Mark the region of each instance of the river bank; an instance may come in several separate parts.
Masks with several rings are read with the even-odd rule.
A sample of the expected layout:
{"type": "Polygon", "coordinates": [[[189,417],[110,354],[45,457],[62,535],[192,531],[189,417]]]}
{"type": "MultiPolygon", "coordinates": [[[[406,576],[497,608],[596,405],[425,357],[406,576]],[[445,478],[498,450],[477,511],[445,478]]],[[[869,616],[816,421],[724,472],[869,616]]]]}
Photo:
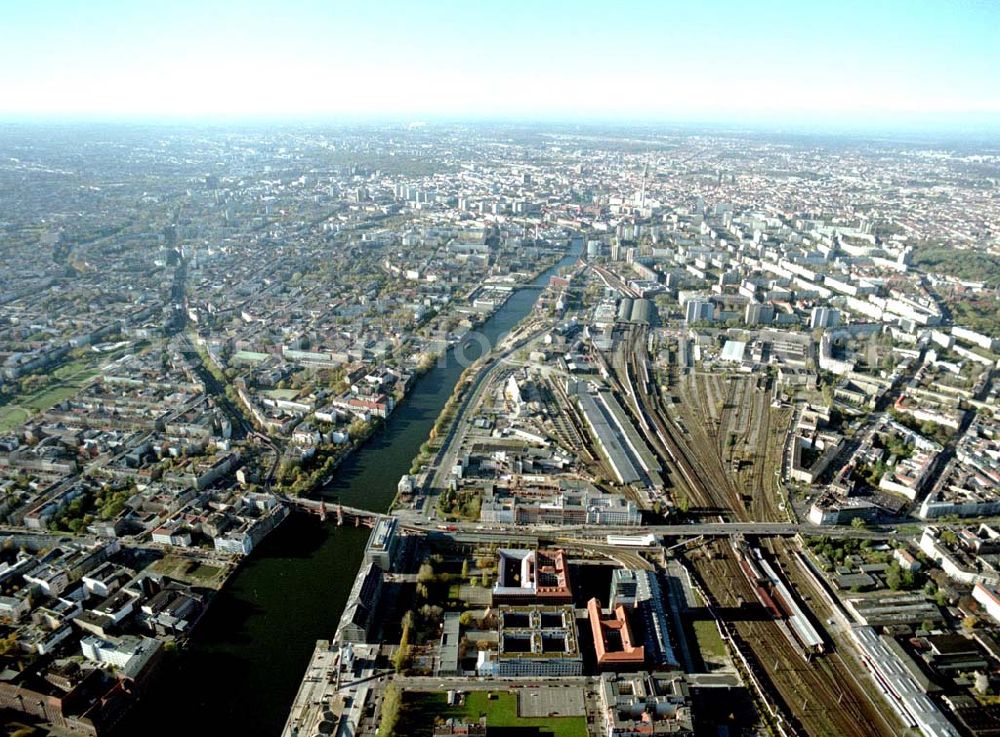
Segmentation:
{"type": "MultiPolygon", "coordinates": [[[[317,640],[332,637],[360,563],[369,531],[365,528],[336,527],[310,515],[292,514],[249,557],[218,596],[186,649],[176,654],[149,692],[122,724],[119,734],[158,737],[183,731],[269,737],[280,732],[317,640]]],[[[469,362],[479,359],[483,352],[480,341],[473,341],[459,362],[454,346],[425,374],[417,378],[409,394],[381,427],[341,462],[320,497],[375,511],[387,511],[396,494],[398,481],[410,467],[469,362]]],[[[491,347],[530,313],[539,293],[532,289],[518,289],[478,330],[491,347]]],[[[574,262],[578,253],[573,253],[536,276],[535,287],[542,284],[561,266],[574,262]]]]}

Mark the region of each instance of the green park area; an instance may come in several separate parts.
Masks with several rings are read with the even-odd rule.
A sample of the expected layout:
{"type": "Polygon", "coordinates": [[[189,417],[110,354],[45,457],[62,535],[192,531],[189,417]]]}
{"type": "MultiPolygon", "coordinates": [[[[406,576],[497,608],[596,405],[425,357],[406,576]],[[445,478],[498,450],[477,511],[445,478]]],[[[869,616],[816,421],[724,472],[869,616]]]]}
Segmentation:
{"type": "Polygon", "coordinates": [[[30,394],[13,396],[9,403],[0,408],[0,433],[7,433],[14,430],[26,421],[34,414],[43,412],[60,403],[76,395],[79,391],[94,374],[81,374],[80,378],[58,382],[30,394]]]}
{"type": "Polygon", "coordinates": [[[14,430],[35,414],[43,412],[60,403],[75,396],[86,383],[98,373],[95,369],[85,369],[50,384],[32,393],[15,395],[10,398],[9,402],[0,408],[0,433],[6,433],[14,430]]]}
{"type": "Polygon", "coordinates": [[[119,351],[114,354],[99,355],[87,353],[67,361],[43,377],[30,377],[27,381],[28,390],[3,397],[3,403],[0,407],[0,434],[12,432],[34,415],[43,412],[64,401],[73,397],[100,372],[97,364],[122,353],[119,351]],[[42,384],[35,389],[36,384],[42,384]]]}
{"type": "Polygon", "coordinates": [[[488,732],[493,735],[502,734],[508,729],[524,737],[533,733],[539,737],[587,737],[587,724],[584,716],[570,717],[546,717],[524,718],[518,716],[518,694],[505,691],[493,692],[476,691],[465,694],[462,703],[449,707],[445,693],[407,693],[396,734],[430,734],[436,719],[456,718],[468,722],[476,722],[485,714],[488,732]]]}

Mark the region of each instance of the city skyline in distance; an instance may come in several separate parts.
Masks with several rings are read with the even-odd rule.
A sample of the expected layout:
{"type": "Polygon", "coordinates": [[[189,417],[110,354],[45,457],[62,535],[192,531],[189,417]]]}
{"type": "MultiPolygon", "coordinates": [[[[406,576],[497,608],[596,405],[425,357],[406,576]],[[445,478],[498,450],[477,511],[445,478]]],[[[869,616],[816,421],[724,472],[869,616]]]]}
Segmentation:
{"type": "Polygon", "coordinates": [[[1000,24],[1000,7],[989,2],[741,3],[729,0],[710,4],[635,2],[613,7],[595,3],[508,3],[496,8],[456,2],[426,3],[383,2],[373,6],[306,1],[281,4],[273,1],[198,3],[182,0],[165,7],[109,0],[79,6],[47,1],[6,8],[0,64],[0,119],[128,120],[317,120],[418,119],[687,122],[896,129],[1000,129],[1000,52],[989,36],[1000,24]]]}

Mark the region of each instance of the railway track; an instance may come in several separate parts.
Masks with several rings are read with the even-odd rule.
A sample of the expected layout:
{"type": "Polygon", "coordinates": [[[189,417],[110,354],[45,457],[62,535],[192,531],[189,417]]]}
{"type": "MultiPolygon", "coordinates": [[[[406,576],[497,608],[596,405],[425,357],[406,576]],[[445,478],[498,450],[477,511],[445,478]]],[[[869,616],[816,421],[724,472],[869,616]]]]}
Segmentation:
{"type": "Polygon", "coordinates": [[[785,436],[792,417],[791,409],[772,409],[766,395],[761,400],[761,420],[758,426],[753,447],[760,448],[745,472],[749,474],[749,483],[751,491],[751,512],[754,519],[764,521],[782,521],[788,519],[788,513],[783,507],[784,501],[779,479],[775,471],[781,467],[785,443],[785,436]]]}
{"type": "Polygon", "coordinates": [[[717,615],[726,621],[739,640],[735,645],[742,648],[752,667],[765,675],[775,701],[784,714],[795,733],[804,735],[876,737],[897,734],[896,726],[888,724],[855,680],[848,666],[837,652],[809,660],[791,643],[774,620],[758,616],[764,611],[739,566],[736,557],[723,546],[715,545],[713,558],[698,554],[692,563],[696,575],[710,595],[717,615]]]}
{"type": "MultiPolygon", "coordinates": [[[[852,668],[837,651],[808,661],[784,633],[779,622],[767,616],[750,617],[740,616],[747,601],[758,606],[756,596],[742,572],[735,554],[728,546],[712,543],[713,556],[705,556],[703,547],[693,553],[692,569],[712,599],[712,606],[726,622],[744,659],[772,695],[782,720],[788,725],[787,734],[874,737],[897,734],[897,725],[889,725],[854,677],[852,668]]],[[[629,328],[608,370],[619,391],[628,399],[626,405],[665,465],[677,470],[693,500],[705,507],[725,511],[735,520],[748,521],[758,513],[767,518],[777,515],[773,483],[766,476],[774,443],[767,392],[758,391],[746,380],[739,408],[745,413],[744,436],[754,429],[758,445],[763,436],[765,449],[752,464],[748,479],[751,492],[750,510],[744,506],[732,473],[726,473],[718,438],[711,438],[704,425],[710,414],[704,410],[698,418],[685,411],[689,438],[682,437],[667,416],[658,388],[650,383],[644,328],[629,328]]],[[[724,409],[717,428],[720,437],[726,437],[732,422],[732,408],[724,409]]],[[[727,406],[734,404],[736,388],[733,381],[727,406]]],[[[779,456],[782,443],[777,443],[779,456]]]]}
{"type": "MultiPolygon", "coordinates": [[[[720,420],[718,424],[716,435],[716,445],[718,449],[719,460],[722,459],[726,451],[725,443],[727,442],[733,417],[733,407],[737,386],[741,382],[738,378],[729,381],[728,387],[726,391],[721,410],[720,420]]],[[[695,388],[696,396],[701,395],[695,388]]]]}
{"type": "MultiPolygon", "coordinates": [[[[722,459],[722,442],[729,419],[727,414],[730,410],[723,409],[714,436],[703,419],[708,415],[705,411],[698,412],[698,407],[701,403],[698,398],[697,377],[692,376],[691,381],[695,389],[682,388],[681,413],[684,417],[684,425],[688,431],[688,437],[676,439],[677,444],[683,446],[691,462],[697,466],[703,481],[702,485],[705,490],[705,505],[710,508],[728,511],[729,516],[738,521],[749,521],[748,516],[742,502],[741,495],[722,459]]],[[[661,397],[656,399],[658,412],[664,412],[661,397]]],[[[725,404],[730,404],[731,400],[727,400],[725,404]]]]}
{"type": "Polygon", "coordinates": [[[626,284],[620,277],[609,270],[597,264],[589,264],[589,267],[593,269],[601,278],[607,287],[617,290],[622,294],[630,298],[637,299],[642,296],[626,284]]]}
{"type": "Polygon", "coordinates": [[[685,491],[696,498],[700,504],[709,505],[708,497],[698,494],[702,486],[697,480],[697,469],[688,456],[685,448],[675,442],[671,431],[663,420],[663,416],[656,405],[657,389],[649,380],[648,358],[645,347],[645,328],[634,328],[627,332],[623,343],[627,345],[620,360],[616,362],[617,387],[627,399],[626,406],[633,415],[642,431],[666,464],[677,470],[679,476],[684,482],[685,491]]]}
{"type": "Polygon", "coordinates": [[[559,442],[567,449],[582,456],[585,462],[595,462],[596,458],[588,447],[585,439],[586,435],[578,419],[567,394],[559,382],[547,377],[542,382],[548,394],[545,398],[546,406],[550,413],[553,426],[557,433],[559,442]]]}
{"type": "MultiPolygon", "coordinates": [[[[741,504],[732,505],[739,496],[722,467],[720,458],[703,457],[706,451],[697,454],[684,438],[678,438],[676,430],[665,420],[666,414],[659,388],[650,380],[649,359],[646,349],[646,329],[633,327],[626,331],[615,352],[608,373],[613,375],[618,389],[626,398],[625,404],[667,467],[675,469],[679,478],[683,480],[686,493],[696,506],[716,511],[737,510],[737,521],[747,521],[746,511],[741,504]],[[701,477],[707,472],[708,484],[701,477]]],[[[710,448],[712,444],[706,434],[694,444],[700,448],[710,448]]],[[[704,434],[701,422],[690,422],[691,433],[704,434]]]]}
{"type": "MultiPolygon", "coordinates": [[[[800,594],[821,621],[820,626],[824,622],[835,621],[837,614],[824,594],[805,570],[796,544],[788,540],[770,539],[765,544],[775,559],[782,561],[782,571],[790,583],[797,588],[800,594]]],[[[879,725],[886,733],[895,734],[902,732],[904,727],[891,711],[879,709],[872,700],[872,694],[878,694],[878,685],[871,680],[866,670],[859,667],[852,659],[844,657],[843,651],[836,649],[837,641],[828,631],[824,631],[825,636],[836,648],[825,658],[826,664],[841,682],[850,684],[854,691],[863,695],[874,713],[878,715],[879,725]]]]}

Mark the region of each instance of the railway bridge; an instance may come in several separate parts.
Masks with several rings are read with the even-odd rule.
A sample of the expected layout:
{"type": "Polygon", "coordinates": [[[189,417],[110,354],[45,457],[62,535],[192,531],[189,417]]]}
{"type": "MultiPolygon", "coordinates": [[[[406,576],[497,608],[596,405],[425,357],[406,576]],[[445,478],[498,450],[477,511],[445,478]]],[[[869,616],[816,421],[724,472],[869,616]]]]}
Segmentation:
{"type": "Polygon", "coordinates": [[[312,514],[318,515],[324,521],[330,516],[336,519],[337,525],[341,526],[348,522],[352,522],[356,526],[362,526],[373,527],[379,518],[388,516],[380,513],[341,504],[337,502],[329,502],[321,500],[284,496],[283,500],[289,507],[312,514]]]}

